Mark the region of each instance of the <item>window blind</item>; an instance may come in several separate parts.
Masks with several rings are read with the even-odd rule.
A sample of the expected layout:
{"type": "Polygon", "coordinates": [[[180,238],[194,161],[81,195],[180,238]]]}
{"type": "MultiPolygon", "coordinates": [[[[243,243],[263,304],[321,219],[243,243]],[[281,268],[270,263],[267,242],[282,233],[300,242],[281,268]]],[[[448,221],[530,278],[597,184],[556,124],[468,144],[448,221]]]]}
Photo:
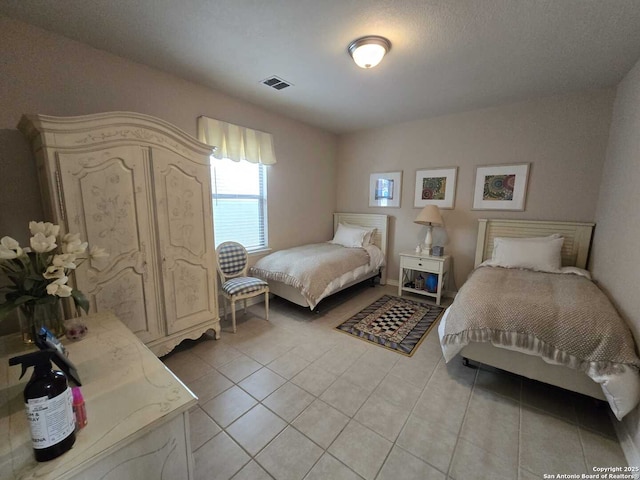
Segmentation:
{"type": "Polygon", "coordinates": [[[215,241],[216,246],[225,241],[235,241],[243,244],[248,251],[256,250],[267,247],[267,214],[266,175],[265,166],[257,163],[251,163],[244,161],[237,162],[227,159],[218,159],[212,158],[211,170],[215,241]]]}

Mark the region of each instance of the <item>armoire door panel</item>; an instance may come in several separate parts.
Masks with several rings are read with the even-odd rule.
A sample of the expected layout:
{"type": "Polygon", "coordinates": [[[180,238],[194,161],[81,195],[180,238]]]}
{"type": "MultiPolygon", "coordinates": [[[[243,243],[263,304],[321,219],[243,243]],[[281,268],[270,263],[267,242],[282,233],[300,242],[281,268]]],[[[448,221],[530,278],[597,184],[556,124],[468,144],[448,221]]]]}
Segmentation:
{"type": "MultiPolygon", "coordinates": [[[[175,293],[175,305],[171,305],[175,310],[175,319],[189,318],[200,315],[202,321],[206,321],[210,319],[211,304],[209,294],[207,287],[207,279],[208,271],[201,265],[194,265],[182,260],[177,260],[173,268],[169,268],[170,276],[171,288],[175,293]]],[[[173,331],[173,326],[170,322],[168,329],[173,331]]]]}
{"type": "Polygon", "coordinates": [[[197,178],[193,176],[193,172],[188,173],[171,164],[166,170],[162,172],[164,185],[163,191],[166,192],[166,213],[168,217],[168,241],[166,247],[174,249],[184,249],[194,256],[199,257],[203,256],[206,239],[203,228],[202,221],[204,214],[201,200],[204,195],[202,182],[197,178]]]}
{"type": "Polygon", "coordinates": [[[213,220],[211,210],[210,170],[208,166],[188,161],[176,153],[157,148],[152,150],[152,160],[156,199],[158,242],[161,258],[168,333],[174,333],[197,323],[207,321],[217,317],[217,306],[215,288],[215,259],[213,247],[213,220]]]}
{"type": "MultiPolygon", "coordinates": [[[[99,299],[98,303],[92,301],[92,311],[106,310],[142,313],[148,320],[146,326],[130,325],[144,341],[159,337],[162,333],[158,319],[157,278],[154,262],[148,258],[154,239],[150,217],[150,193],[147,186],[148,172],[148,149],[134,146],[118,146],[106,151],[58,152],[57,159],[66,213],[68,232],[78,233],[92,246],[100,246],[110,254],[108,258],[85,261],[76,271],[76,284],[85,294],[99,299]],[[128,295],[125,309],[117,295],[98,295],[98,292],[113,291],[113,279],[128,271],[128,281],[139,286],[133,289],[136,295],[128,295]],[[134,272],[138,279],[133,281],[134,272]]],[[[133,314],[119,317],[126,324],[133,320],[133,314]]]]}
{"type": "Polygon", "coordinates": [[[150,333],[157,330],[157,326],[148,324],[149,319],[146,314],[145,307],[146,290],[143,275],[132,268],[127,268],[120,271],[111,278],[99,282],[89,297],[90,302],[95,305],[97,311],[113,311],[120,320],[144,342],[150,341],[158,337],[150,333]]]}
{"type": "MultiPolygon", "coordinates": [[[[85,224],[88,238],[92,239],[92,245],[96,242],[108,249],[113,264],[138,252],[141,243],[137,227],[135,211],[137,206],[135,197],[136,187],[135,182],[136,170],[127,166],[123,158],[112,157],[100,165],[93,168],[80,167],[73,174],[79,183],[80,200],[84,206],[83,215],[87,220],[85,224]]],[[[93,264],[93,268],[100,268],[93,264]]]]}

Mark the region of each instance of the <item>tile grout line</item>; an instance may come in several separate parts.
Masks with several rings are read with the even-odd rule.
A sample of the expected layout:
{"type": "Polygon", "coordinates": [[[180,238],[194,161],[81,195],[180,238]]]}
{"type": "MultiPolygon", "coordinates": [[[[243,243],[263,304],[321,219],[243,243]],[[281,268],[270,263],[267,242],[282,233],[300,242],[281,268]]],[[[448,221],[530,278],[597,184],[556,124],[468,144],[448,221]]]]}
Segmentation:
{"type": "MultiPolygon", "coordinates": [[[[310,438],[303,432],[297,429],[293,424],[306,410],[309,407],[307,406],[290,422],[289,422],[287,426],[291,426],[295,431],[299,433],[323,450],[322,454],[318,458],[311,466],[307,472],[306,472],[302,478],[304,479],[317,464],[324,455],[325,453],[336,459],[339,462],[357,475],[360,476],[357,472],[330,453],[329,449],[344,430],[349,423],[349,421],[345,424],[332,441],[325,449],[323,446],[317,444],[314,440],[310,438]]],[[[308,393],[314,397],[314,401],[309,404],[310,406],[315,400],[319,400],[326,404],[330,407],[335,409],[344,415],[344,413],[334,407],[321,399],[320,396],[316,396],[312,393],[305,390],[301,387],[297,387],[308,393]]],[[[332,385],[346,373],[346,369],[341,375],[336,376],[336,378],[323,392],[329,389],[331,385],[332,385]]],[[[357,357],[352,364],[352,366],[356,362],[363,356],[367,353],[366,349],[357,357]]],[[[350,419],[350,420],[354,418],[346,416],[350,419]]],[[[318,358],[323,358],[324,354],[323,355],[318,358]]],[[[292,382],[293,385],[297,386],[297,385],[292,382]]],[[[332,348],[327,351],[330,351],[333,347],[332,348]]],[[[331,373],[333,372],[328,372],[331,373]]],[[[355,412],[354,415],[355,417],[355,412]]]]}
{"type": "MultiPolygon", "coordinates": [[[[365,425],[363,425],[354,418],[360,410],[371,397],[379,385],[390,375],[392,375],[392,371],[396,364],[399,362],[399,358],[385,375],[372,392],[368,395],[366,399],[350,419],[355,421],[364,427],[385,440],[389,441],[392,445],[384,460],[374,476],[375,479],[379,475],[381,470],[384,466],[390,454],[394,447],[397,447],[404,451],[407,451],[396,444],[397,439],[404,428],[416,406],[420,397],[421,397],[436,369],[442,359],[438,361],[431,372],[429,378],[418,394],[417,398],[410,410],[409,414],[407,418],[400,429],[400,432],[393,441],[391,441],[377,432],[374,431],[365,425]]],[[[415,384],[396,375],[393,375],[408,383],[413,386],[415,386],[415,384]]],[[[331,444],[332,445],[340,434],[338,434],[331,444]]],[[[346,425],[344,426],[340,433],[346,428],[346,425]]],[[[416,458],[412,453],[406,452],[408,453],[416,458]]],[[[434,468],[431,464],[428,464],[434,468]]],[[[424,462],[421,458],[420,460],[424,462]]]]}
{"type": "MultiPolygon", "coordinates": [[[[253,460],[264,470],[265,470],[270,477],[274,478],[257,460],[255,457],[286,429],[290,424],[270,409],[259,400],[240,386],[239,383],[263,368],[269,368],[240,349],[230,346],[242,354],[261,365],[259,369],[238,380],[237,382],[227,376],[216,368],[212,366],[195,354],[194,355],[200,359],[225,378],[232,382],[233,385],[219,393],[210,400],[214,399],[234,386],[238,387],[242,391],[258,402],[238,417],[225,427],[220,426],[198,402],[200,408],[221,430],[192,453],[194,453],[204,446],[204,445],[218,436],[222,431],[243,451],[249,456],[249,460],[240,467],[237,471],[232,474],[230,478],[235,476],[253,460]],[[229,427],[253,410],[257,405],[261,405],[286,423],[288,424],[281,430],[264,446],[254,456],[226,430],[229,427]]],[[[283,355],[290,351],[294,346],[284,351],[283,355]]],[[[231,360],[220,366],[229,364],[234,360],[231,360]]],[[[287,378],[285,383],[279,387],[274,392],[287,383],[287,378]]],[[[270,369],[268,370],[284,378],[270,369]]],[[[273,361],[280,357],[276,357],[273,361]]]]}
{"type": "Polygon", "coordinates": [[[588,471],[588,467],[586,451],[584,442],[582,429],[578,426],[577,428],[578,432],[578,435],[581,447],[583,460],[585,468],[585,473],[589,473],[588,471]]]}
{"type": "Polygon", "coordinates": [[[520,380],[519,398],[518,405],[519,416],[518,431],[518,455],[517,460],[518,476],[518,480],[521,480],[522,460],[522,433],[523,411],[522,407],[523,401],[523,391],[524,389],[522,380],[520,380]]]}
{"type": "Polygon", "coordinates": [[[379,469],[374,478],[377,478],[385,464],[390,454],[394,447],[396,447],[406,452],[413,457],[425,463],[440,472],[446,474],[430,463],[414,455],[410,452],[397,444],[397,441],[412,415],[420,399],[427,388],[431,379],[435,372],[438,367],[444,359],[441,357],[436,364],[431,372],[427,381],[424,386],[420,392],[416,401],[410,410],[409,414],[403,424],[398,434],[395,439],[392,443],[392,446],[379,469]]]}
{"type": "MultiPolygon", "coordinates": [[[[295,417],[290,422],[280,416],[266,405],[263,404],[261,400],[259,400],[254,397],[248,392],[245,392],[260,403],[257,405],[261,405],[269,411],[271,412],[279,418],[283,420],[287,425],[281,430],[266,444],[257,452],[255,456],[252,455],[247,451],[228,433],[225,431],[235,443],[236,443],[250,456],[250,460],[247,464],[252,460],[256,462],[262,468],[271,476],[273,477],[269,471],[261,464],[257,458],[258,455],[263,451],[277,438],[281,435],[283,431],[290,427],[302,435],[307,439],[317,446],[322,450],[322,454],[318,458],[311,466],[308,471],[304,474],[303,478],[312,470],[319,461],[322,456],[326,453],[330,455],[334,458],[336,458],[328,452],[329,447],[334,443],[332,442],[326,449],[320,445],[318,445],[315,441],[299,430],[293,425],[293,422],[302,415],[308,406],[306,407],[295,417]]],[[[317,399],[322,401],[319,396],[314,395],[313,393],[309,392],[301,387],[298,386],[289,379],[284,379],[287,381],[275,390],[265,397],[265,399],[288,383],[290,383],[300,389],[312,396],[315,399],[308,405],[310,405],[317,399]]],[[[231,425],[239,419],[245,415],[255,407],[254,405],[253,407],[239,417],[230,424],[231,425]]],[[[354,362],[360,359],[368,350],[364,350],[363,353],[358,356],[354,362]]],[[[340,435],[346,426],[346,424],[338,434],[336,438],[340,435]]],[[[341,376],[336,376],[336,379],[332,384],[339,379],[341,376]]],[[[263,365],[263,367],[268,369],[268,365],[263,365]]],[[[353,471],[351,468],[346,465],[344,465],[348,468],[353,471]]],[[[236,475],[240,470],[233,474],[236,475]]],[[[244,391],[239,385],[235,385],[239,387],[244,391]]],[[[340,461],[339,458],[335,460],[340,461]]],[[[324,354],[319,357],[320,359],[324,354]]],[[[252,374],[257,372],[253,372],[252,374]]],[[[245,464],[242,468],[244,468],[245,464]]],[[[327,350],[330,351],[331,349],[327,350]]],[[[272,371],[271,369],[268,370],[272,371]]],[[[273,372],[276,373],[278,372],[273,372]]],[[[247,378],[249,377],[244,377],[247,378]]],[[[334,408],[336,407],[331,407],[334,408]]],[[[345,412],[340,412],[343,413],[345,412]]]]}
{"type": "Polygon", "coordinates": [[[466,406],[461,425],[459,428],[458,433],[453,451],[446,474],[447,479],[451,477],[451,469],[456,453],[460,439],[462,429],[466,420],[469,407],[474,392],[476,388],[476,384],[478,377],[480,369],[476,369],[475,376],[471,390],[466,406]]]}
{"type": "MultiPolygon", "coordinates": [[[[390,441],[392,445],[384,460],[376,473],[374,477],[375,479],[380,473],[380,472],[388,458],[394,446],[396,446],[404,451],[407,451],[396,444],[397,439],[406,425],[411,415],[415,409],[419,399],[426,389],[431,378],[443,359],[441,356],[431,372],[429,379],[422,388],[415,403],[412,407],[410,412],[402,426],[398,435],[393,441],[390,441]]],[[[360,410],[373,394],[378,386],[391,374],[391,372],[399,360],[399,358],[384,376],[383,376],[381,381],[380,381],[367,397],[360,407],[354,412],[353,416],[348,417],[350,422],[352,420],[356,422],[364,428],[379,436],[385,440],[389,441],[387,438],[376,432],[365,425],[361,424],[355,417],[360,410]]],[[[345,429],[349,422],[346,424],[326,449],[326,453],[331,454],[328,450],[335,441],[345,429]]],[[[426,463],[435,469],[441,471],[429,463],[421,459],[420,460],[426,463]]],[[[366,350],[357,358],[359,359],[366,354],[368,350],[366,350]]],[[[346,372],[346,369],[336,380],[340,379],[346,372]]],[[[401,380],[406,381],[411,385],[416,386],[412,383],[399,377],[401,380]]],[[[406,452],[417,458],[411,452],[406,452]]],[[[316,397],[322,401],[323,401],[320,397],[316,397]]],[[[371,349],[368,351],[376,351],[371,349]]],[[[354,470],[349,467],[352,471],[354,470]]],[[[334,407],[329,404],[329,406],[334,407]]]]}
{"type": "MultiPolygon", "coordinates": [[[[316,397],[318,400],[322,401],[330,407],[343,414],[349,419],[329,444],[324,450],[323,454],[325,453],[336,459],[338,461],[343,465],[344,465],[350,470],[363,479],[362,475],[361,475],[348,465],[347,465],[338,458],[329,452],[329,450],[334,443],[337,439],[344,431],[349,424],[351,420],[358,421],[355,420],[355,416],[360,409],[365,404],[369,397],[373,394],[374,389],[367,397],[360,407],[354,412],[353,416],[349,416],[342,411],[325,401],[320,398],[320,396],[316,397]]],[[[346,372],[350,368],[367,353],[369,347],[367,347],[356,359],[342,374],[338,375],[334,381],[331,385],[338,381],[346,372]]],[[[322,457],[322,455],[314,464],[309,471],[305,476],[311,471],[322,457]]],[[[385,379],[389,372],[388,371],[378,385],[385,379]]],[[[296,419],[300,416],[305,412],[301,412],[296,419]]],[[[307,438],[309,438],[302,432],[300,432],[307,438]]],[[[331,387],[329,385],[325,391],[331,387]]],[[[365,428],[369,428],[363,425],[361,425],[365,428]]],[[[296,427],[292,425],[293,429],[296,427]]],[[[297,428],[296,431],[300,431],[297,428]]],[[[360,385],[355,384],[358,386],[360,385]]],[[[378,432],[372,432],[377,433],[378,432]]],[[[337,333],[339,332],[334,332],[337,333]]],[[[333,372],[328,372],[331,373],[333,372]]]]}
{"type": "MultiPolygon", "coordinates": [[[[207,443],[215,438],[222,432],[226,434],[232,442],[248,455],[249,460],[240,467],[237,471],[232,474],[231,478],[235,476],[253,460],[264,470],[266,471],[269,476],[273,478],[270,472],[255,458],[270,445],[289,426],[302,435],[323,451],[323,452],[304,475],[305,477],[311,471],[323,455],[325,452],[335,458],[327,451],[331,444],[325,449],[302,432],[299,431],[293,424],[294,421],[303,414],[306,409],[306,407],[294,418],[290,422],[280,416],[266,405],[261,402],[288,383],[290,383],[313,397],[312,404],[316,399],[320,399],[320,397],[298,386],[289,379],[268,368],[268,364],[269,364],[281,357],[295,348],[296,347],[291,347],[270,362],[266,364],[263,363],[254,358],[246,352],[240,349],[230,346],[239,352],[262,366],[257,370],[250,373],[236,382],[201,358],[194,353],[190,353],[195,356],[232,383],[232,386],[219,393],[213,399],[235,386],[248,395],[258,403],[242,414],[225,427],[220,426],[202,407],[198,402],[198,406],[221,430],[193,452],[197,451],[207,443]],[[278,418],[279,418],[285,422],[285,427],[281,430],[254,455],[253,455],[228,432],[227,428],[234,424],[239,420],[244,417],[258,405],[261,405],[278,418]],[[266,368],[270,371],[283,378],[285,382],[268,395],[262,400],[258,399],[249,392],[242,388],[243,387],[238,384],[263,368],[266,368]]],[[[352,365],[367,353],[368,349],[364,349],[362,353],[356,357],[352,365]]],[[[196,381],[210,373],[208,372],[192,381],[196,381]]],[[[336,380],[331,383],[332,384],[346,372],[346,370],[340,375],[336,376],[336,380]]],[[[222,366],[229,364],[234,360],[231,360],[220,366],[222,366]]],[[[340,435],[346,426],[346,424],[336,437],[340,435]]],[[[328,352],[324,352],[319,358],[323,357],[328,352]]],[[[314,362],[310,362],[307,366],[302,369],[306,368],[314,362]]],[[[335,347],[335,345],[327,350],[328,351],[335,347]]],[[[349,417],[350,421],[353,417],[349,417]]],[[[330,384],[327,388],[330,388],[330,384]]]]}
{"type": "MultiPolygon", "coordinates": [[[[238,381],[237,383],[233,380],[225,376],[222,372],[217,372],[229,379],[233,384],[233,386],[236,386],[246,393],[251,397],[257,401],[258,403],[242,414],[226,427],[222,427],[218,425],[225,434],[245,452],[251,459],[241,467],[238,471],[233,474],[234,476],[238,473],[249,463],[253,460],[264,469],[264,466],[258,461],[256,457],[270,444],[288,427],[290,426],[309,440],[323,450],[323,454],[326,453],[332,457],[332,458],[336,458],[329,451],[329,449],[344,430],[350,421],[353,420],[355,421],[363,427],[375,434],[388,441],[385,437],[374,431],[365,425],[363,425],[354,418],[366,402],[373,394],[378,386],[390,375],[392,370],[398,362],[398,359],[394,364],[382,378],[380,382],[376,386],[367,397],[361,406],[354,412],[353,416],[347,416],[349,420],[336,436],[326,449],[319,445],[305,434],[297,429],[293,424],[294,421],[303,414],[306,408],[301,411],[290,423],[286,419],[282,419],[278,414],[262,403],[262,400],[259,400],[242,388],[239,384],[241,382],[255,373],[260,370],[260,369],[253,372],[238,381]],[[250,453],[239,443],[235,440],[233,436],[227,431],[227,428],[232,425],[241,418],[248,414],[248,412],[254,409],[257,405],[261,405],[267,409],[279,418],[288,424],[281,430],[264,446],[257,452],[255,456],[250,453]]],[[[341,375],[337,376],[333,383],[339,379],[342,378],[346,371],[365,355],[370,351],[376,351],[368,347],[354,360],[350,367],[347,368],[341,375]]],[[[283,377],[286,380],[284,384],[280,386],[275,390],[268,395],[265,399],[269,397],[273,393],[279,389],[287,383],[290,382],[295,386],[310,394],[310,395],[314,397],[314,401],[317,399],[324,402],[320,397],[321,396],[316,396],[312,393],[305,390],[301,387],[299,387],[290,380],[283,377]]],[[[392,443],[392,447],[391,448],[385,457],[385,459],[376,473],[376,477],[379,473],[394,446],[396,446],[397,437],[392,443]]],[[[259,362],[255,359],[251,357],[245,352],[239,349],[235,349],[263,366],[261,368],[267,368],[268,370],[273,372],[274,371],[268,368],[268,364],[266,365],[259,362]]],[[[402,428],[404,427],[414,409],[417,404],[417,399],[413,406],[409,415],[405,421],[402,428]]],[[[442,357],[436,365],[432,371],[429,380],[430,380],[439,364],[442,362],[442,357]]],[[[306,475],[309,473],[322,457],[322,454],[311,467],[309,471],[304,474],[306,475]]],[[[418,400],[427,387],[428,381],[427,382],[418,395],[418,400]]],[[[335,459],[345,466],[350,470],[357,474],[353,469],[338,459],[335,459]]],[[[204,413],[211,418],[207,412],[203,409],[202,409],[204,413]]],[[[212,439],[218,436],[220,432],[217,433],[212,439]]],[[[332,408],[336,408],[329,404],[328,404],[332,408]]],[[[276,371],[274,373],[280,376],[276,371]]],[[[225,392],[221,392],[217,395],[219,395],[225,392]]],[[[279,357],[278,357],[272,361],[275,361],[279,357]]],[[[213,418],[211,419],[217,424],[213,418]]],[[[329,385],[325,391],[330,387],[329,385]]],[[[410,381],[409,384],[413,385],[410,381]]],[[[217,371],[214,366],[213,368],[217,371]]],[[[227,391],[227,389],[223,391],[227,391]]],[[[330,351],[331,349],[327,350],[330,351]]]]}
{"type": "MultiPolygon", "coordinates": [[[[369,393],[367,397],[360,407],[354,412],[353,416],[345,415],[345,413],[337,409],[333,406],[324,401],[320,396],[317,396],[301,387],[300,388],[314,397],[314,401],[317,400],[321,401],[326,404],[330,407],[335,409],[339,412],[346,416],[349,420],[341,429],[329,445],[325,448],[317,444],[314,440],[310,438],[303,432],[297,429],[293,424],[297,418],[299,418],[304,412],[306,408],[297,415],[287,426],[290,426],[309,440],[323,450],[323,454],[326,453],[353,472],[359,476],[361,475],[329,452],[330,448],[347,426],[352,419],[359,424],[364,428],[379,436],[385,440],[390,441],[378,433],[372,430],[365,425],[363,425],[354,418],[366,402],[373,394],[375,390],[384,380],[391,372],[391,371],[397,362],[397,360],[389,370],[382,378],[375,388],[369,393]]],[[[370,351],[376,351],[369,347],[363,350],[363,351],[343,373],[335,377],[336,378],[323,392],[327,390],[346,373],[346,371],[365,355],[370,351]]],[[[311,467],[309,471],[305,473],[305,477],[315,466],[323,455],[321,455],[311,467]]],[[[281,431],[264,447],[261,451],[276,438],[283,431],[281,431]]],[[[385,462],[388,455],[395,444],[395,441],[392,442],[392,447],[385,458],[385,462]]],[[[376,477],[378,475],[380,470],[384,464],[384,460],[380,468],[376,473],[376,477]]],[[[286,380],[296,386],[298,386],[290,380],[286,380]]],[[[258,464],[259,462],[255,458],[254,459],[258,464]]],[[[268,410],[268,406],[264,405],[268,410]]],[[[325,355],[320,356],[318,359],[325,355]]],[[[269,368],[266,365],[265,368],[269,368]]],[[[273,413],[277,415],[274,411],[273,413]]],[[[356,384],[356,386],[360,386],[356,384]]],[[[330,351],[331,349],[327,350],[330,351]]]]}

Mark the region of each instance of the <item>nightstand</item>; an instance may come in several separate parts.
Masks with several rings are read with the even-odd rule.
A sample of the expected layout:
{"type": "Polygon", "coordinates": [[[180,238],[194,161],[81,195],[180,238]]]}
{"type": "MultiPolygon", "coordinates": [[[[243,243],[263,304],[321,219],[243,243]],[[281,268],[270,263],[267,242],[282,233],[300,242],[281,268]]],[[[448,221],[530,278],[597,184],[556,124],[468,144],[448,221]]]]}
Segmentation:
{"type": "Polygon", "coordinates": [[[448,255],[437,257],[419,253],[409,252],[400,253],[400,266],[398,290],[398,295],[401,296],[403,291],[427,296],[436,298],[436,304],[440,305],[443,287],[449,274],[450,264],[450,256],[448,255]],[[415,279],[419,273],[427,274],[434,274],[438,275],[437,291],[434,293],[429,292],[425,289],[414,288],[414,283],[415,279]],[[411,286],[404,286],[410,282],[411,286]]]}

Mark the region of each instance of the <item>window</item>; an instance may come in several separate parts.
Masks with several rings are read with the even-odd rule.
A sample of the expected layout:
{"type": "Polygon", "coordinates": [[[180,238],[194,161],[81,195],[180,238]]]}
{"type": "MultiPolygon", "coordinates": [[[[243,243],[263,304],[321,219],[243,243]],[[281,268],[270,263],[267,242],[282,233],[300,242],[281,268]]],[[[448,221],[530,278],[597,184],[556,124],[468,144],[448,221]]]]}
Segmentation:
{"type": "Polygon", "coordinates": [[[267,206],[266,183],[266,169],[264,165],[241,160],[237,162],[227,159],[218,159],[211,157],[212,193],[215,241],[216,247],[221,243],[227,241],[235,241],[241,243],[249,251],[259,250],[267,247],[267,206]]]}

